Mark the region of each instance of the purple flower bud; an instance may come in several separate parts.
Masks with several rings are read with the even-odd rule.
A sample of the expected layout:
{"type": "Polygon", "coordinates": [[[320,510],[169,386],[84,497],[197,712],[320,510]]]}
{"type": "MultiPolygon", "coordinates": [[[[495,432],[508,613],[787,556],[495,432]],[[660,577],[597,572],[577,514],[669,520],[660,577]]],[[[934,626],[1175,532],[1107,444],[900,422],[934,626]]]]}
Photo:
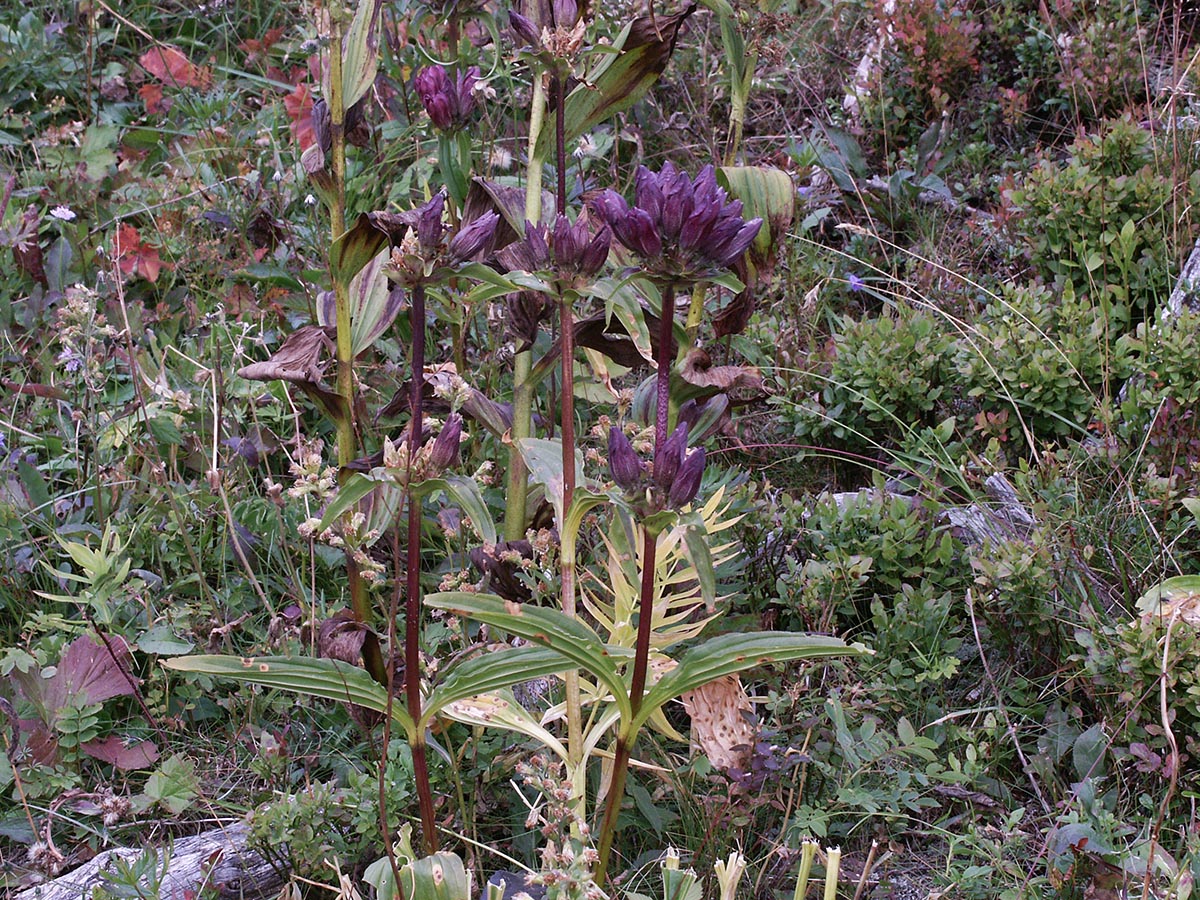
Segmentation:
{"type": "Polygon", "coordinates": [[[418,239],[421,249],[430,256],[439,250],[444,229],[442,217],[446,194],[440,191],[429,201],[417,210],[418,215],[416,229],[418,239]]]}
{"type": "Polygon", "coordinates": [[[662,212],[662,237],[668,241],[674,241],[679,237],[683,224],[692,216],[694,200],[691,195],[690,190],[676,190],[672,191],[664,197],[662,212]]]}
{"type": "Polygon", "coordinates": [[[478,66],[472,66],[457,75],[456,86],[457,107],[455,111],[456,124],[463,124],[474,108],[475,104],[474,88],[480,77],[480,70],[478,66]]]}
{"type": "Polygon", "coordinates": [[[592,239],[583,252],[579,265],[580,273],[587,276],[595,275],[603,266],[607,260],[610,250],[612,233],[608,226],[603,226],[599,232],[592,239]]]}
{"type": "Polygon", "coordinates": [[[762,224],[762,218],[756,218],[743,223],[733,237],[726,243],[714,249],[712,257],[717,264],[723,267],[729,266],[736,262],[746,251],[753,242],[762,224]]]}
{"type": "Polygon", "coordinates": [[[609,428],[608,447],[609,467],[614,481],[624,490],[631,493],[638,490],[644,469],[644,465],[624,433],[619,427],[615,425],[609,428]]]}
{"type": "Polygon", "coordinates": [[[448,254],[452,262],[456,263],[473,258],[489,244],[494,237],[499,219],[499,215],[492,210],[479,216],[468,224],[462,226],[450,240],[448,248],[448,254]]]}
{"type": "Polygon", "coordinates": [[[619,240],[636,253],[648,259],[658,258],[662,251],[662,242],[657,230],[655,222],[645,210],[639,207],[633,207],[626,218],[613,227],[619,240]]]}
{"type": "MultiPolygon", "coordinates": [[[[637,206],[646,211],[653,220],[660,219],[663,200],[663,193],[660,182],[661,176],[657,176],[644,166],[639,166],[635,179],[636,202],[637,206]]],[[[668,171],[664,166],[663,175],[668,171]]],[[[670,165],[669,161],[666,166],[670,165]]]]}
{"type": "Polygon", "coordinates": [[[554,23],[557,27],[569,29],[575,25],[579,17],[579,11],[576,0],[552,0],[551,9],[554,23]]]}
{"type": "Polygon", "coordinates": [[[577,268],[580,255],[587,237],[586,232],[586,226],[583,226],[583,234],[579,236],[566,215],[558,214],[555,221],[552,237],[555,264],[562,270],[572,271],[577,268]]]}
{"type": "Polygon", "coordinates": [[[447,421],[431,445],[428,459],[431,472],[435,476],[450,467],[457,464],[459,459],[459,449],[462,431],[462,418],[457,414],[452,414],[447,421]]]}
{"type": "Polygon", "coordinates": [[[679,237],[680,247],[686,251],[696,250],[703,244],[708,232],[719,217],[721,210],[721,201],[715,198],[703,204],[697,203],[691,216],[685,220],[680,230],[679,237]]]}
{"type": "Polygon", "coordinates": [[[669,491],[679,470],[687,444],[689,429],[687,423],[680,423],[657,451],[654,460],[654,482],[664,491],[669,491]]]}
{"type": "Polygon", "coordinates": [[[670,487],[668,498],[668,505],[673,508],[678,509],[692,501],[696,495],[699,489],[706,463],[706,454],[702,448],[693,448],[686,454],[670,487]]]}
{"type": "Polygon", "coordinates": [[[617,222],[626,218],[629,212],[629,207],[625,199],[612,189],[607,189],[592,201],[592,210],[611,227],[615,230],[617,222]]]}
{"type": "Polygon", "coordinates": [[[540,44],[540,37],[534,23],[528,18],[514,11],[510,11],[510,27],[519,41],[529,46],[535,47],[540,44]]]}

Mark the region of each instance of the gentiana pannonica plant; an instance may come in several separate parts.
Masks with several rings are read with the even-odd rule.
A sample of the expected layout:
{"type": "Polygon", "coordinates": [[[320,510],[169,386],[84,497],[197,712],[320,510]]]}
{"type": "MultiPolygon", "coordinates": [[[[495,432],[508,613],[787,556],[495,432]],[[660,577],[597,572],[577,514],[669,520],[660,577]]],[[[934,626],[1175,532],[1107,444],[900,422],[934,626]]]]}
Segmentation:
{"type": "MultiPolygon", "coordinates": [[[[330,53],[313,123],[319,142],[304,162],[330,213],[329,292],[319,308],[318,323],[297,330],[268,362],[243,369],[244,377],[283,378],[304,391],[337,427],[337,488],[308,532],[345,548],[349,610],[329,619],[358,649],[339,658],[193,656],[164,664],[353,704],[382,714],[384,745],[396,727],[412,747],[423,848],[438,851],[438,823],[429,770],[427,731],[439,717],[518,732],[543,744],[565,767],[572,844],[583,850],[597,891],[606,884],[631,757],[644,724],[670,732],[662,707],[689,690],[757,666],[860,652],[835,638],[770,632],[697,639],[717,614],[717,566],[731,551],[712,537],[731,526],[722,490],[705,496],[706,438],[729,401],[719,388],[687,382],[684,362],[695,349],[703,306],[715,287],[733,290],[741,319],[752,300],[755,269],[790,216],[790,181],[766,170],[705,167],[694,176],[671,165],[636,171],[633,203],[613,188],[596,193],[588,206],[571,205],[567,146],[644,95],[667,64],[682,24],[694,9],[638,19],[598,47],[598,24],[572,0],[531,2],[507,14],[518,56],[531,80],[523,191],[478,176],[478,99],[484,79],[454,12],[448,34],[453,61],[419,66],[411,82],[436,149],[436,177],[421,204],[347,217],[347,122],[361,130],[376,74],[380,3],[364,0],[353,12],[336,4],[330,10],[330,53]],[[530,486],[539,486],[552,509],[558,546],[556,606],[488,592],[489,584],[421,596],[422,541],[427,499],[442,494],[468,518],[489,560],[521,554],[530,524],[530,486]],[[607,467],[587,472],[575,404],[577,372],[607,373],[605,354],[619,354],[622,366],[651,365],[655,375],[642,389],[647,455],[635,448],[638,421],[604,415],[607,467]],[[373,347],[407,308],[406,385],[383,412],[408,416],[398,439],[372,433],[361,382],[373,347]],[[517,344],[507,396],[490,398],[467,382],[470,316],[483,304],[502,304],[517,344]],[[437,676],[422,677],[422,605],[521,640],[524,644],[438,666],[437,676]],[[477,481],[457,471],[460,439],[467,427],[479,427],[509,445],[503,519],[498,525],[477,481]],[[562,678],[562,732],[513,701],[514,685],[551,674],[562,678]],[[448,307],[450,367],[429,365],[430,300],[448,307]],[[371,591],[390,582],[370,550],[385,534],[404,548],[386,605],[371,591]],[[436,434],[427,434],[426,399],[431,389],[451,407],[436,434]],[[612,758],[601,803],[589,804],[587,772],[612,758]],[[557,415],[534,430],[533,401],[554,396],[557,415]],[[336,388],[323,384],[323,355],[334,351],[336,388]],[[578,559],[584,528],[601,558],[578,559]],[[542,191],[545,170],[554,172],[554,195],[542,191]],[[688,298],[685,324],[679,325],[678,299],[688,298]],[[580,605],[581,574],[590,580],[580,605]]],[[[401,873],[434,868],[388,848],[393,886],[401,873]]]]}

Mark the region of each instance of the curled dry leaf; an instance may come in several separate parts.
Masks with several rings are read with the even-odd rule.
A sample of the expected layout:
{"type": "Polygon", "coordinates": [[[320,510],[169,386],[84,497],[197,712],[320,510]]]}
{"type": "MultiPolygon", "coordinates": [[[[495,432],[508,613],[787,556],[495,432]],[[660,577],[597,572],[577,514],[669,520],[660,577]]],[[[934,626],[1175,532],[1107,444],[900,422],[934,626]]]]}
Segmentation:
{"type": "Polygon", "coordinates": [[[317,643],[319,656],[334,659],[361,666],[362,648],[369,630],[367,625],[357,620],[351,610],[341,610],[320,623],[317,643]]]}
{"type": "Polygon", "coordinates": [[[691,718],[691,734],[693,746],[704,752],[714,766],[727,773],[745,766],[752,748],[757,724],[751,703],[737,674],[725,676],[684,694],[681,698],[685,709],[691,718]]]}
{"type": "Polygon", "coordinates": [[[696,348],[688,353],[680,372],[684,380],[699,387],[712,387],[726,391],[738,388],[744,388],[756,391],[764,391],[764,384],[758,369],[754,367],[730,365],[713,367],[711,358],[704,350],[696,348]]]}
{"type": "Polygon", "coordinates": [[[238,375],[243,378],[262,381],[281,380],[295,384],[302,389],[329,414],[335,418],[341,413],[342,399],[321,380],[331,360],[335,346],[332,335],[333,330],[311,325],[303,326],[292,333],[268,360],[244,366],[238,370],[238,375]]]}

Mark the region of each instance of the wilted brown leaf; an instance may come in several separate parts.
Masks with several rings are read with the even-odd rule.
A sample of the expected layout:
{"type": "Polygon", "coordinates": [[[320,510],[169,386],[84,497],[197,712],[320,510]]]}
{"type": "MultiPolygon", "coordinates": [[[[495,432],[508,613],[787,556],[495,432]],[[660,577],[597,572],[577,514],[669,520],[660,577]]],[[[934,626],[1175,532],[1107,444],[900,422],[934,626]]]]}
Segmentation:
{"type": "Polygon", "coordinates": [[[692,742],[707,756],[714,766],[727,773],[745,765],[752,748],[757,723],[750,700],[737,674],[723,677],[685,694],[681,698],[685,709],[692,719],[691,730],[692,742]]]}
{"type": "Polygon", "coordinates": [[[758,391],[764,390],[764,384],[761,376],[756,367],[730,365],[724,366],[713,366],[711,358],[704,350],[696,348],[688,353],[680,372],[684,380],[699,387],[713,387],[725,391],[737,388],[743,388],[758,391]]]}

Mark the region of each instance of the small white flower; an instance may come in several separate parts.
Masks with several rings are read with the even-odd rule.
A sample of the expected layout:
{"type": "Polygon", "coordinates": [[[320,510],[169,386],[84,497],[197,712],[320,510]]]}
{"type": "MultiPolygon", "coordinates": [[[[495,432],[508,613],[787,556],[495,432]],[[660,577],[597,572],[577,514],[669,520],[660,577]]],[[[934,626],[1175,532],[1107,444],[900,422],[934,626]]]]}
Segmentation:
{"type": "Polygon", "coordinates": [[[50,216],[62,221],[73,221],[76,217],[76,213],[68,207],[64,205],[60,205],[53,208],[50,212],[50,216]]]}
{"type": "Polygon", "coordinates": [[[314,206],[317,201],[313,194],[307,194],[304,199],[304,204],[307,206],[314,206]]]}
{"type": "Polygon", "coordinates": [[[272,175],[272,180],[277,184],[282,182],[284,178],[283,172],[277,171],[272,175]]]}

